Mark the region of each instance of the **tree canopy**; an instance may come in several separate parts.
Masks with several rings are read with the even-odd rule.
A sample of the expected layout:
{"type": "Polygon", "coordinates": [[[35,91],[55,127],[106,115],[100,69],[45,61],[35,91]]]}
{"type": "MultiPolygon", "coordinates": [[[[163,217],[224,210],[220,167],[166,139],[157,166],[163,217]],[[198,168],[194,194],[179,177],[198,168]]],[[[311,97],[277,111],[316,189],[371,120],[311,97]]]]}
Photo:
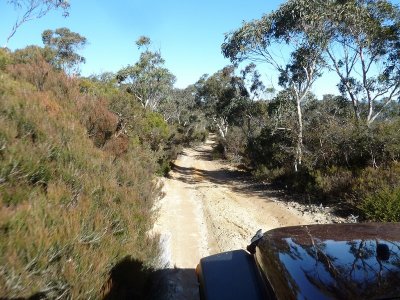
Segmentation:
{"type": "Polygon", "coordinates": [[[54,51],[55,57],[53,63],[56,67],[60,68],[70,74],[74,74],[79,73],[79,65],[85,62],[85,58],[79,55],[77,51],[85,46],[87,42],[87,39],[79,34],[71,31],[67,28],[59,28],[55,30],[45,30],[42,34],[42,40],[45,47],[50,49],[54,51]]]}
{"type": "Polygon", "coordinates": [[[374,1],[369,0],[327,1],[315,0],[311,1],[299,0],[289,0],[276,11],[264,16],[258,20],[243,23],[242,27],[228,34],[222,48],[223,54],[234,62],[240,62],[244,60],[263,61],[273,65],[281,74],[281,78],[287,83],[291,73],[293,80],[299,83],[305,80],[299,80],[310,75],[313,67],[323,68],[336,72],[339,78],[339,91],[352,102],[355,118],[359,120],[363,120],[368,124],[374,121],[391,102],[399,97],[400,93],[399,75],[400,23],[400,12],[399,7],[386,0],[374,1]],[[280,43],[284,43],[295,47],[292,57],[295,61],[287,67],[280,64],[270,47],[280,43]],[[294,65],[301,66],[293,73],[294,65]]]}
{"type": "Polygon", "coordinates": [[[120,84],[125,87],[128,92],[134,95],[137,100],[142,104],[142,106],[151,110],[156,111],[160,103],[163,99],[167,92],[171,90],[175,81],[175,77],[168,69],[163,66],[165,62],[161,55],[160,51],[151,51],[148,47],[151,42],[149,38],[143,36],[138,39],[136,43],[139,48],[146,47],[146,49],[141,53],[139,61],[120,70],[117,74],[117,79],[120,84]]]}

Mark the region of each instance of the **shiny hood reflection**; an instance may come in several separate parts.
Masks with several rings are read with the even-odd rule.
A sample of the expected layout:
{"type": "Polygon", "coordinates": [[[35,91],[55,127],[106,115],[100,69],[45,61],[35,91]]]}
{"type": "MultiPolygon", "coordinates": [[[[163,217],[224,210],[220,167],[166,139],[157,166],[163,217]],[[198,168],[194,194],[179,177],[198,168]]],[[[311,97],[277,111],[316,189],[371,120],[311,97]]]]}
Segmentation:
{"type": "Polygon", "coordinates": [[[344,224],[342,225],[318,225],[282,228],[267,232],[259,244],[256,255],[261,268],[271,285],[278,299],[383,299],[400,297],[400,224],[344,224]]]}

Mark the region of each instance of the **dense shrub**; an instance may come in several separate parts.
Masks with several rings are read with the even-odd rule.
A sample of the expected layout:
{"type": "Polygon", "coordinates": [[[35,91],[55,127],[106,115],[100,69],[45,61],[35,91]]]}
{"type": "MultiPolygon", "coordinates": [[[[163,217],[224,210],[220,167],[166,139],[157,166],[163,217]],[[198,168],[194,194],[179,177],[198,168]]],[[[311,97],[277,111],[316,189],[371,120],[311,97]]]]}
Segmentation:
{"type": "Polygon", "coordinates": [[[346,168],[333,166],[323,170],[316,170],[312,172],[314,177],[315,183],[314,191],[319,197],[323,199],[336,201],[344,196],[352,190],[352,185],[354,177],[352,171],[346,168]]]}
{"type": "Polygon", "coordinates": [[[246,156],[253,168],[253,173],[260,179],[275,183],[297,192],[307,193],[310,198],[319,202],[328,202],[358,212],[365,220],[400,221],[398,215],[399,205],[397,188],[400,184],[400,170],[398,163],[400,156],[400,118],[398,113],[399,105],[393,105],[389,110],[385,112],[384,116],[368,126],[353,119],[349,104],[346,100],[340,97],[326,97],[323,101],[314,100],[307,103],[304,109],[303,159],[299,170],[295,172],[293,163],[295,155],[296,135],[296,127],[291,114],[281,112],[282,108],[277,106],[277,102],[273,101],[269,104],[270,114],[270,119],[264,126],[259,135],[247,141],[246,156]],[[278,117],[273,112],[280,113],[278,117]]]}
{"type": "Polygon", "coordinates": [[[290,169],[293,167],[294,155],[294,144],[291,131],[285,130],[274,130],[269,127],[264,127],[259,136],[248,142],[247,155],[252,163],[255,167],[262,165],[268,169],[271,170],[278,168],[285,168],[290,169]]]}
{"type": "Polygon", "coordinates": [[[165,175],[171,170],[171,163],[177,156],[181,150],[180,141],[176,141],[176,128],[166,123],[163,118],[159,113],[144,110],[137,101],[129,94],[125,92],[116,91],[109,101],[109,108],[118,114],[120,120],[118,120],[121,132],[131,137],[131,144],[134,146],[139,146],[152,153],[154,160],[158,163],[158,167],[156,173],[161,176],[165,175]]]}
{"type": "Polygon", "coordinates": [[[4,71],[7,65],[10,63],[11,59],[10,54],[8,50],[4,48],[0,48],[0,70],[4,71]]]}
{"type": "Polygon", "coordinates": [[[114,113],[110,112],[107,108],[107,103],[104,101],[94,97],[84,97],[83,100],[79,103],[82,110],[82,121],[85,125],[88,131],[89,135],[94,142],[97,147],[102,147],[108,142],[117,131],[119,120],[118,116],[114,113]]]}
{"type": "Polygon", "coordinates": [[[44,78],[42,71],[47,67],[43,61],[27,61],[7,66],[6,71],[1,71],[0,92],[0,297],[10,298],[29,297],[79,299],[98,299],[110,291],[107,284],[114,268],[128,257],[141,263],[144,269],[156,263],[159,251],[157,237],[149,237],[148,233],[153,224],[153,202],[159,195],[159,188],[153,178],[157,168],[153,152],[137,143],[135,137],[130,137],[117,130],[118,117],[107,110],[107,101],[81,94],[77,81],[69,78],[60,72],[49,68],[49,75],[44,78]],[[36,78],[43,79],[38,86],[36,78]]]}
{"type": "Polygon", "coordinates": [[[208,136],[208,132],[205,128],[205,126],[200,123],[200,124],[181,125],[176,126],[176,132],[174,136],[174,143],[186,146],[189,146],[194,143],[205,142],[208,136]]]}
{"type": "Polygon", "coordinates": [[[232,127],[230,131],[228,133],[225,140],[223,142],[225,146],[226,151],[227,151],[226,155],[228,159],[235,163],[242,163],[242,159],[244,155],[246,148],[246,144],[247,140],[245,135],[243,131],[238,127],[232,127]]]}
{"type": "Polygon", "coordinates": [[[371,167],[360,170],[353,180],[351,188],[349,193],[346,199],[355,207],[357,207],[364,218],[379,221],[400,221],[400,220],[397,216],[400,209],[399,194],[398,188],[400,185],[400,163],[394,163],[384,168],[373,168],[371,167]]]}
{"type": "Polygon", "coordinates": [[[392,189],[388,189],[386,188],[378,190],[374,193],[367,195],[365,199],[363,199],[359,207],[365,218],[369,220],[384,222],[399,222],[400,218],[400,187],[392,189]]]}

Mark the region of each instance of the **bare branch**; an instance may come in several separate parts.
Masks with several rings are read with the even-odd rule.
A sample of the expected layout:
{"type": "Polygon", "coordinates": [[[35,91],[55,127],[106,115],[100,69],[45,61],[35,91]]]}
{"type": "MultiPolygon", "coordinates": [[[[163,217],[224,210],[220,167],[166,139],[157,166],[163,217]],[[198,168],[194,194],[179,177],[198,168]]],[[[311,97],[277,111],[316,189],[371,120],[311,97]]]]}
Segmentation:
{"type": "Polygon", "coordinates": [[[12,0],[14,1],[9,1],[9,3],[14,5],[14,9],[20,10],[21,9],[23,10],[23,14],[21,18],[18,17],[6,39],[4,47],[8,47],[7,46],[10,40],[16,33],[19,28],[25,23],[34,19],[39,19],[46,15],[49,11],[54,10],[61,8],[63,11],[63,16],[68,16],[68,10],[70,6],[69,2],[66,0],[12,0]]]}

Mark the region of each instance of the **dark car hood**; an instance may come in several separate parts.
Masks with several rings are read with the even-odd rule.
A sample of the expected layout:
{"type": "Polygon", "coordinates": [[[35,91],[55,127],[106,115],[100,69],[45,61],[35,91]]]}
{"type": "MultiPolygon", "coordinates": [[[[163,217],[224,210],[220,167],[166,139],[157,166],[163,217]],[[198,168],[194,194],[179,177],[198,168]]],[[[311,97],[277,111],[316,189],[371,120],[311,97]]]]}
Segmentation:
{"type": "Polygon", "coordinates": [[[383,299],[400,297],[400,223],[384,224],[370,224],[351,224],[317,225],[289,227],[271,230],[264,234],[258,245],[256,254],[258,262],[263,273],[267,278],[278,299],[383,299]]]}

